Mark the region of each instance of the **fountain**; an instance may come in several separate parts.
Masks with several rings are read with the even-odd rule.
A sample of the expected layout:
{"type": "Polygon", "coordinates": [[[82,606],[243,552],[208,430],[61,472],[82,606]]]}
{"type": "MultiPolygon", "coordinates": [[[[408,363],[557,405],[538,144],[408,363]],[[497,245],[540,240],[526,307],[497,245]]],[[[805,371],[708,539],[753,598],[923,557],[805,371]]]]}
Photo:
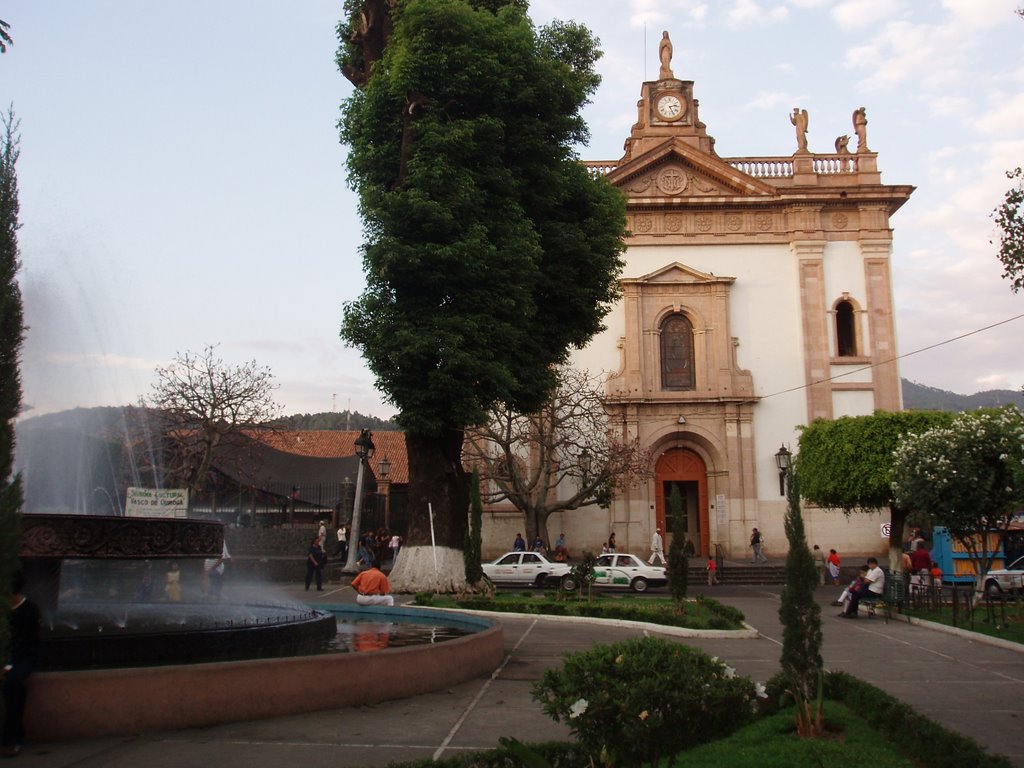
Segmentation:
{"type": "MultiPolygon", "coordinates": [[[[203,558],[221,556],[224,532],[220,523],[187,519],[24,514],[21,559],[29,582],[27,591],[39,604],[44,617],[41,670],[32,676],[26,726],[31,738],[38,741],[100,737],[270,717],[371,703],[428,692],[493,671],[504,657],[502,628],[486,620],[458,617],[473,633],[435,644],[390,647],[380,627],[370,628],[372,642],[354,643],[354,652],[374,648],[373,653],[313,653],[338,630],[334,614],[297,604],[249,600],[238,603],[198,597],[203,558]],[[163,583],[151,573],[154,562],[180,562],[182,602],[156,602],[154,593],[163,583]]],[[[359,613],[385,625],[397,620],[435,615],[428,611],[404,608],[359,608],[359,613]]]]}

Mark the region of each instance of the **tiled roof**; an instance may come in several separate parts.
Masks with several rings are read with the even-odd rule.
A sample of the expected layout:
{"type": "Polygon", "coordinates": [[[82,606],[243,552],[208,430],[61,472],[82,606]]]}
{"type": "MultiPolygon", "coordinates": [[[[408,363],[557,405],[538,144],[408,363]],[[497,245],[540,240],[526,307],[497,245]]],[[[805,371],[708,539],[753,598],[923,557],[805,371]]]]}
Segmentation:
{"type": "MultiPolygon", "coordinates": [[[[359,437],[360,431],[315,430],[311,431],[283,430],[260,435],[260,439],[268,445],[280,451],[297,455],[320,458],[336,458],[355,455],[355,440],[359,437]]],[[[390,464],[388,479],[393,484],[408,484],[408,463],[404,431],[381,431],[371,433],[375,451],[369,463],[375,477],[380,479],[379,462],[386,457],[390,464]]]]}

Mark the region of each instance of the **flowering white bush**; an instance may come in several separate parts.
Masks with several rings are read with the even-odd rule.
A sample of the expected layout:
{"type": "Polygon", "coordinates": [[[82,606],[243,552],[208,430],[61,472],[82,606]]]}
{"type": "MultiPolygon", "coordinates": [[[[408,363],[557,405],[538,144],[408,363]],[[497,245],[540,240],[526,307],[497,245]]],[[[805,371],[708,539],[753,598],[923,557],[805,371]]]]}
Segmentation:
{"type": "Polygon", "coordinates": [[[949,427],[931,429],[920,434],[904,436],[894,453],[893,490],[899,504],[926,514],[937,524],[948,527],[952,536],[962,542],[974,561],[979,573],[989,568],[992,555],[981,546],[986,539],[974,536],[978,532],[1005,529],[1015,511],[1024,506],[1024,413],[1012,406],[1000,409],[968,412],[958,415],[949,427]]]}
{"type": "Polygon", "coordinates": [[[753,718],[758,696],[764,696],[764,687],[757,688],[749,678],[738,676],[735,669],[699,650],[658,638],[640,638],[612,645],[599,645],[590,650],[567,655],[562,670],[547,670],[533,692],[551,718],[566,722],[580,743],[595,757],[600,755],[603,763],[620,767],[657,764],[660,758],[670,758],[682,749],[726,735],[753,718]]]}

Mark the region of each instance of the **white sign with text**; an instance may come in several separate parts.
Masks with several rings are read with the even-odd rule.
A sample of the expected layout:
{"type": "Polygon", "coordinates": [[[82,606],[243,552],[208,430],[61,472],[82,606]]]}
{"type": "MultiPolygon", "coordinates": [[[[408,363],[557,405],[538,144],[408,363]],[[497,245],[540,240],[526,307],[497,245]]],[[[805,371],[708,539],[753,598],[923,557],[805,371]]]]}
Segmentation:
{"type": "Polygon", "coordinates": [[[125,515],[129,517],[157,517],[186,518],[188,509],[188,489],[154,489],[134,487],[128,487],[127,492],[125,515]]]}

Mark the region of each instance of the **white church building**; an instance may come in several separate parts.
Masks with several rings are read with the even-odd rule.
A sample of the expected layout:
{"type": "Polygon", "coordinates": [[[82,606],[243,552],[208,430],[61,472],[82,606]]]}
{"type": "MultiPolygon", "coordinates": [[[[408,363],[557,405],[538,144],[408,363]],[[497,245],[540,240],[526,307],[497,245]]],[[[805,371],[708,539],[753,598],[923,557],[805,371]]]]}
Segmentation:
{"type": "MultiPolygon", "coordinates": [[[[618,161],[586,163],[594,172],[605,175],[627,198],[629,231],[620,300],[606,320],[607,329],[574,357],[574,365],[606,374],[606,393],[612,426],[621,437],[635,438],[651,454],[651,479],[617,494],[609,509],[587,508],[551,517],[547,530],[552,539],[564,530],[573,549],[597,551],[613,530],[620,550],[646,554],[655,526],[674,535],[666,515],[671,484],[679,483],[685,502],[685,532],[699,555],[720,553],[730,559],[750,558],[749,539],[753,526],[765,533],[768,556],[779,557],[787,550],[782,526],[785,507],[775,455],[783,448],[796,452],[799,427],[813,420],[902,409],[891,278],[892,216],[912,194],[913,186],[882,184],[876,154],[868,146],[865,110],[853,112],[852,138],[838,137],[835,151],[822,155],[807,150],[807,112],[793,110],[796,152],[778,157],[720,157],[700,117],[693,82],[675,78],[664,45],[659,80],[643,83],[635,122],[618,161]]],[[[888,515],[854,515],[804,508],[808,541],[849,554],[883,553],[887,545],[882,532],[888,515]]]]}

